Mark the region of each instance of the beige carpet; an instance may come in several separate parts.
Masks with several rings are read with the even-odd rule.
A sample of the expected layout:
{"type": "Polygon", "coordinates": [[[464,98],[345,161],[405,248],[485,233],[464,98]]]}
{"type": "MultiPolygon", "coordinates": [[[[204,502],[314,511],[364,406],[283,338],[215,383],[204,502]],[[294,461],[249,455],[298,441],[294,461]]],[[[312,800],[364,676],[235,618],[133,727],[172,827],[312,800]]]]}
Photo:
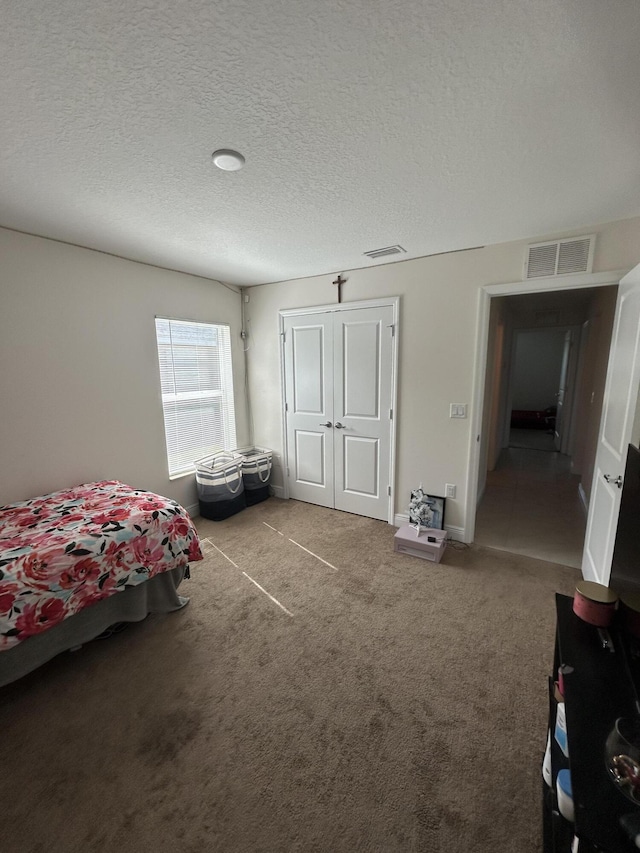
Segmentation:
{"type": "Polygon", "coordinates": [[[269,852],[440,851],[448,853],[524,853],[541,850],[540,765],[546,737],[546,675],[551,669],[554,634],[554,591],[571,592],[577,571],[485,548],[448,549],[441,566],[392,552],[393,529],[383,523],[294,502],[270,500],[222,523],[200,521],[199,528],[235,565],[205,541],[206,561],[195,565],[183,588],[193,599],[183,612],[149,618],[112,637],[63,656],[0,692],[2,795],[1,846],[3,853],[171,851],[269,852]]]}

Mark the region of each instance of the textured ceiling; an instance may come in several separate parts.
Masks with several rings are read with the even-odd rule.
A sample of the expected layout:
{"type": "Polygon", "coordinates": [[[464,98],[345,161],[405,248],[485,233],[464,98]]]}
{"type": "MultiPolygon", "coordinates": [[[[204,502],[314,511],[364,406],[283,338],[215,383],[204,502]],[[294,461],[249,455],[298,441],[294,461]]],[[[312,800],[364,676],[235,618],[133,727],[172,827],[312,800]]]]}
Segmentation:
{"type": "Polygon", "coordinates": [[[400,242],[409,257],[539,235],[640,214],[640,3],[636,0],[321,0],[114,0],[98,3],[93,0],[3,2],[0,36],[0,224],[237,284],[253,284],[373,265],[362,252],[400,242]],[[241,173],[222,173],[212,165],[210,152],[219,147],[238,148],[248,161],[241,173]]]}

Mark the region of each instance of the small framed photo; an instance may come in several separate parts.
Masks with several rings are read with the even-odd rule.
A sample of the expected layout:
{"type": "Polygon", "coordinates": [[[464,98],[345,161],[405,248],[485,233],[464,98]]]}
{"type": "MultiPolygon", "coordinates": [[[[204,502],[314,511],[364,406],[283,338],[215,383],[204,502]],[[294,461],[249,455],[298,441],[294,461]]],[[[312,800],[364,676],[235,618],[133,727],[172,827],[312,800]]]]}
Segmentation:
{"type": "Polygon", "coordinates": [[[444,529],[445,498],[440,496],[431,495],[424,492],[422,488],[411,491],[411,497],[409,509],[410,523],[422,527],[427,527],[435,529],[444,529]]]}

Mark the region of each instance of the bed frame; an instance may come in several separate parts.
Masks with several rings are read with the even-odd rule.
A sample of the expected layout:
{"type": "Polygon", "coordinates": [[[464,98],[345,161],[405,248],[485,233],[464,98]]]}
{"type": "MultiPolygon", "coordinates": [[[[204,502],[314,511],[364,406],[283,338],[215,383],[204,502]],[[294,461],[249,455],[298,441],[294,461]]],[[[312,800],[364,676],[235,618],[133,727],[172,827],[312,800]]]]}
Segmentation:
{"type": "Polygon", "coordinates": [[[179,567],[154,577],[139,586],[124,588],[122,592],[103,600],[65,620],[43,633],[30,637],[17,645],[0,653],[0,688],[28,674],[61,653],[71,650],[75,651],[81,646],[94,639],[115,623],[143,621],[150,613],[167,613],[182,609],[188,604],[189,598],[178,595],[177,590],[185,574],[185,567],[179,567]]]}

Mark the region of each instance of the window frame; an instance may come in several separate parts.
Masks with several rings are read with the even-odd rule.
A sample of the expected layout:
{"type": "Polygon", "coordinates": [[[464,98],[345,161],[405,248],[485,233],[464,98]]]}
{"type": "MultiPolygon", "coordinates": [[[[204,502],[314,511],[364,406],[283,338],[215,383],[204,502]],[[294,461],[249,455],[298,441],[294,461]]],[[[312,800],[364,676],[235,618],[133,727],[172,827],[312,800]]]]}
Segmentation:
{"type": "MultiPolygon", "coordinates": [[[[217,452],[234,449],[237,441],[235,410],[235,393],[233,373],[233,356],[230,324],[160,315],[155,315],[154,321],[156,352],[158,363],[159,396],[162,413],[165,439],[165,447],[168,475],[170,480],[179,479],[195,472],[194,460],[217,452]],[[215,329],[218,336],[218,352],[215,359],[222,388],[218,389],[201,389],[197,391],[176,391],[172,394],[163,390],[163,385],[167,380],[160,347],[168,345],[161,343],[159,323],[168,323],[170,336],[172,323],[185,325],[206,327],[215,329]],[[202,453],[204,446],[201,444],[193,450],[193,460],[189,462],[176,460],[176,453],[171,450],[172,436],[180,435],[176,420],[176,408],[172,412],[170,406],[190,401],[208,403],[215,399],[221,399],[220,429],[223,436],[223,447],[212,441],[202,453]]],[[[174,385],[176,381],[176,344],[171,341],[169,345],[174,385]]],[[[200,385],[203,379],[202,373],[195,370],[194,377],[200,385]]],[[[182,434],[183,439],[189,436],[189,430],[184,430],[182,434]]],[[[200,411],[206,414],[203,406],[200,411]]]]}

